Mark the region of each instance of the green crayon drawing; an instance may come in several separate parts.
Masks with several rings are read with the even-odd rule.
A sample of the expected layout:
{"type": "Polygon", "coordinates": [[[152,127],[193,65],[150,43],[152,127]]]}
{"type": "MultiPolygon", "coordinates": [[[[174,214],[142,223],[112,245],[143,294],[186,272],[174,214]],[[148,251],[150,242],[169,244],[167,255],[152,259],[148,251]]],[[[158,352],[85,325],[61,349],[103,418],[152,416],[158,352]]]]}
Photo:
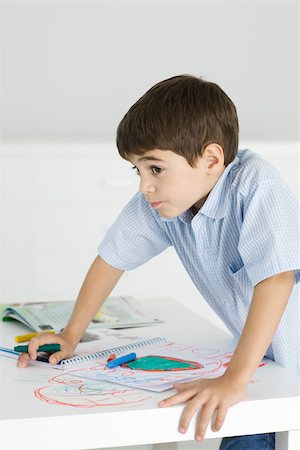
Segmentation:
{"type": "Polygon", "coordinates": [[[122,367],[126,367],[133,370],[152,371],[174,371],[191,370],[200,369],[204,366],[194,361],[181,360],[182,359],[163,356],[149,355],[150,356],[139,357],[134,360],[124,364],[122,364],[122,367]]]}

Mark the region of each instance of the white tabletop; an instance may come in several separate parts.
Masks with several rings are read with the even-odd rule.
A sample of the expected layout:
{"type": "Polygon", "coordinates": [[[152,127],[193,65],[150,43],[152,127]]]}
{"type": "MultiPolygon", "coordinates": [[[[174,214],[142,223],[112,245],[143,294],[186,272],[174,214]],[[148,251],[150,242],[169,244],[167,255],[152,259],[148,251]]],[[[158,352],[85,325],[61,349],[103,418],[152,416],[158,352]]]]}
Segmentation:
{"type": "MultiPolygon", "coordinates": [[[[97,383],[91,380],[80,380],[76,377],[48,367],[33,366],[26,369],[16,368],[16,360],[0,357],[1,370],[0,397],[0,448],[19,450],[66,449],[73,450],[181,441],[194,439],[194,420],[185,436],[176,431],[183,406],[177,406],[161,409],[157,407],[158,401],[170,395],[171,391],[160,393],[125,388],[103,382],[97,383]]],[[[275,431],[279,432],[299,429],[299,380],[286,370],[269,361],[265,366],[258,368],[248,389],[246,400],[232,407],[220,432],[214,433],[208,428],[206,438],[275,431]]],[[[142,328],[122,330],[123,334],[149,337],[158,336],[165,336],[182,343],[194,344],[200,347],[223,348],[232,345],[232,337],[172,299],[154,299],[151,305],[156,315],[163,319],[164,323],[142,328]]],[[[29,331],[24,325],[6,322],[0,324],[0,345],[14,347],[14,336],[29,331]]]]}

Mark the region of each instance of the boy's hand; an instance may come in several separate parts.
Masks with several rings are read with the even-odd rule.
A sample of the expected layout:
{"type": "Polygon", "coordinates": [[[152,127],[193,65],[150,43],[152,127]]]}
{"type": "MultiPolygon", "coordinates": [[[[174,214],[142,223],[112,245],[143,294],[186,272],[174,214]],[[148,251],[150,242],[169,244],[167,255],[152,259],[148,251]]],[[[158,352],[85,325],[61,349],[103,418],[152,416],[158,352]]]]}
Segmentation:
{"type": "Polygon", "coordinates": [[[57,343],[61,345],[61,350],[50,355],[49,360],[50,364],[54,365],[63,359],[70,357],[74,355],[74,351],[76,346],[63,332],[59,334],[50,334],[45,332],[39,334],[35,337],[29,342],[28,353],[22,353],[18,359],[17,366],[23,368],[27,367],[30,360],[35,360],[37,357],[37,350],[39,346],[46,344],[50,344],[57,343]]]}
{"type": "Polygon", "coordinates": [[[219,431],[223,424],[229,407],[237,403],[245,398],[246,390],[246,385],[242,384],[238,385],[232,379],[226,378],[226,373],[222,376],[214,379],[204,379],[183,383],[175,383],[174,387],[178,393],[158,403],[160,407],[166,407],[185,402],[189,402],[184,409],[179,424],[179,431],[184,434],[188,429],[191,420],[195,413],[200,409],[196,426],[195,439],[199,441],[203,439],[209,422],[212,419],[211,427],[212,431],[219,431]]]}

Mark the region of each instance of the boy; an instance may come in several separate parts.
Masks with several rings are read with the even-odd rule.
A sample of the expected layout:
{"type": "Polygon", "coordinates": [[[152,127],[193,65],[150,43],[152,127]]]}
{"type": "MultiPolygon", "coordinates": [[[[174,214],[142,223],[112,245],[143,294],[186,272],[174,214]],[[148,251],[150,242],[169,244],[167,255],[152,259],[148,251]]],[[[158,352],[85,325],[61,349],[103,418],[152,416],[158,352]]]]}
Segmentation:
{"type": "MultiPolygon", "coordinates": [[[[298,210],[295,202],[285,183],[272,166],[249,150],[238,151],[238,120],[234,104],[217,85],[192,76],[184,75],[164,80],[153,87],[131,107],[120,123],[117,132],[117,145],[120,155],[132,163],[140,178],[140,189],[121,213],[98,248],[98,255],[91,267],[81,289],[70,320],[63,332],[56,336],[42,334],[31,341],[28,354],[21,355],[18,365],[25,368],[30,358],[35,359],[37,346],[45,343],[59,342],[63,349],[50,357],[52,363],[71,356],[84,331],[125,270],[131,270],[173,245],[197,288],[239,341],[237,348],[224,375],[218,378],[175,384],[176,394],[159,403],[161,407],[187,402],[179,424],[179,431],[185,433],[192,417],[199,410],[195,439],[203,439],[209,421],[212,417],[212,429],[216,431],[221,428],[229,407],[244,398],[247,384],[264,355],[299,374],[299,318],[298,297],[299,277],[298,210]]],[[[261,449],[274,449],[274,434],[226,438],[221,445],[222,450],[242,448],[261,449]]]]}

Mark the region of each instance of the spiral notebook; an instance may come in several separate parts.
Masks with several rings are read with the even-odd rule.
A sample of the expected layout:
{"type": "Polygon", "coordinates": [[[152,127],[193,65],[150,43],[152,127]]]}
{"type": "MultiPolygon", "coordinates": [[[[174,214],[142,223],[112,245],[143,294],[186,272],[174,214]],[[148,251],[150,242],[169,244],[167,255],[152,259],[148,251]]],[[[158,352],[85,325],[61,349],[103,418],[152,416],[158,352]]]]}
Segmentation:
{"type": "MultiPolygon", "coordinates": [[[[104,346],[104,338],[101,343],[102,350],[85,353],[79,345],[77,355],[63,361],[53,368],[65,370],[70,375],[84,379],[91,379],[96,382],[105,381],[136,388],[159,392],[172,388],[174,382],[182,382],[202,378],[209,378],[219,376],[225,371],[234,349],[215,349],[203,347],[196,347],[190,344],[183,344],[169,340],[165,337],[157,337],[135,340],[136,336],[124,336],[107,336],[111,342],[120,339],[119,345],[113,345],[109,347],[104,346]],[[111,369],[106,366],[108,356],[113,353],[117,356],[124,355],[135,351],[137,356],[134,360],[111,369]]],[[[94,343],[89,343],[87,347],[91,349],[94,343]]]]}
{"type": "MultiPolygon", "coordinates": [[[[123,354],[130,352],[135,352],[144,348],[163,343],[167,341],[167,339],[163,337],[156,337],[154,338],[146,339],[133,342],[130,340],[125,344],[108,348],[104,350],[92,352],[93,353],[85,353],[85,348],[91,351],[92,346],[95,347],[95,343],[88,343],[87,347],[83,344],[79,344],[78,348],[77,354],[72,357],[63,360],[58,364],[53,367],[60,369],[64,369],[72,367],[70,366],[80,365],[92,362],[96,360],[105,359],[107,362],[107,357],[112,354],[118,355],[123,354]]],[[[100,344],[103,345],[103,339],[100,344]]]]}
{"type": "MultiPolygon", "coordinates": [[[[134,334],[125,334],[121,331],[103,328],[98,330],[91,330],[85,333],[81,342],[77,345],[74,356],[63,360],[61,362],[54,366],[47,362],[50,354],[43,352],[38,353],[39,360],[37,361],[40,365],[63,370],[76,366],[82,366],[94,361],[106,359],[104,360],[107,361],[107,357],[113,353],[117,355],[136,351],[141,348],[164,342],[166,341],[166,338],[161,337],[151,338],[144,338],[134,334]]],[[[0,356],[9,357],[15,359],[19,358],[19,353],[13,350],[13,348],[0,347],[0,356]]]]}

